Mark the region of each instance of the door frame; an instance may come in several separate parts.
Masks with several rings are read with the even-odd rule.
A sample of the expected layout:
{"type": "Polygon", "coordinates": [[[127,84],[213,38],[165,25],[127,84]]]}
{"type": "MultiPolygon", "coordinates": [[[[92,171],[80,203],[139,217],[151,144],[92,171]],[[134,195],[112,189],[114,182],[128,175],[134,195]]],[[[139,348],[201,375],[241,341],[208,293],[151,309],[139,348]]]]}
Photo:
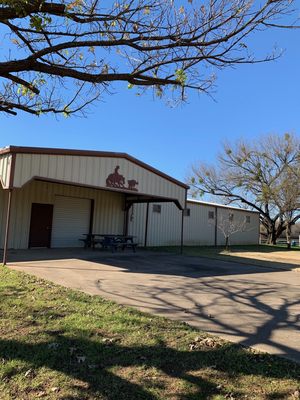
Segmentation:
{"type": "Polygon", "coordinates": [[[31,203],[31,213],[30,220],[29,233],[28,244],[28,248],[35,248],[42,247],[51,248],[52,227],[53,221],[53,215],[54,205],[49,203],[40,203],[35,202],[31,203]],[[48,236],[47,245],[43,246],[31,246],[31,242],[32,226],[33,211],[34,205],[37,205],[48,206],[50,210],[51,207],[51,224],[49,229],[48,236]]]}

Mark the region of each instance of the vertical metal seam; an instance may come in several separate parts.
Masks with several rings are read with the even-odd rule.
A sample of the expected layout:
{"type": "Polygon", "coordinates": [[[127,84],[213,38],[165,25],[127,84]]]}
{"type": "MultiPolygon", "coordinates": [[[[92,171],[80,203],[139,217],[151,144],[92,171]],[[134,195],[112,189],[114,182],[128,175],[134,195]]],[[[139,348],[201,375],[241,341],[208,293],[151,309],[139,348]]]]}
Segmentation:
{"type": "Polygon", "coordinates": [[[89,230],[89,234],[92,234],[93,229],[94,213],[94,207],[95,201],[94,199],[90,199],[91,201],[90,209],[90,213],[89,230]]]}
{"type": "Polygon", "coordinates": [[[144,243],[144,247],[147,247],[147,243],[148,229],[149,212],[149,202],[147,202],[146,215],[145,231],[144,243]]]}
{"type": "Polygon", "coordinates": [[[187,189],[185,189],[185,195],[184,210],[183,208],[182,213],[181,230],[181,244],[180,253],[183,254],[184,237],[184,211],[187,207],[187,189]]]}
{"type": "Polygon", "coordinates": [[[12,189],[13,188],[15,172],[16,158],[16,154],[14,153],[12,153],[11,166],[10,171],[9,188],[10,189],[12,189]]]}
{"type": "Polygon", "coordinates": [[[216,248],[218,244],[217,238],[217,234],[218,220],[218,208],[216,205],[215,210],[215,237],[214,244],[216,248]]]}
{"type": "Polygon", "coordinates": [[[123,229],[123,234],[126,235],[128,234],[128,222],[129,210],[131,206],[128,207],[127,201],[127,197],[125,194],[124,199],[124,212],[123,229]]]}

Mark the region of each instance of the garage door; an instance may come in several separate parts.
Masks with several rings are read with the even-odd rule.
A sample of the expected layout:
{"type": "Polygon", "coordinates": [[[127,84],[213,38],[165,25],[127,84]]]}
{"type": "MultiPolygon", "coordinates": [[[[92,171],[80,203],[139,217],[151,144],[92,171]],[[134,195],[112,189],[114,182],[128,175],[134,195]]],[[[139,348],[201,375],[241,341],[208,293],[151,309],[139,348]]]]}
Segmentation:
{"type": "Polygon", "coordinates": [[[71,197],[56,196],[54,206],[53,219],[52,234],[51,247],[80,247],[80,243],[78,239],[84,234],[89,232],[91,205],[91,200],[71,197]]]}

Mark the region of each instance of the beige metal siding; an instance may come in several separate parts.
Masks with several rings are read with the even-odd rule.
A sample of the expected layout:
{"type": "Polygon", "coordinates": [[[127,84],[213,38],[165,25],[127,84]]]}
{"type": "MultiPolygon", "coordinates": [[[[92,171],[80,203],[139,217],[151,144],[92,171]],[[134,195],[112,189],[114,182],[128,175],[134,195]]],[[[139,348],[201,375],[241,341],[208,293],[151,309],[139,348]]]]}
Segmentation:
{"type": "Polygon", "coordinates": [[[3,248],[4,244],[5,225],[6,223],[6,215],[8,196],[8,192],[7,190],[3,190],[1,186],[0,187],[0,248],[3,248]]]}
{"type": "Polygon", "coordinates": [[[129,212],[128,221],[128,234],[136,236],[136,241],[140,244],[138,245],[144,246],[145,237],[146,215],[146,204],[135,204],[130,208],[129,212]]]}
{"type": "MultiPolygon", "coordinates": [[[[94,199],[94,221],[93,232],[102,233],[111,233],[122,234],[124,221],[124,196],[119,193],[114,193],[105,191],[52,183],[33,181],[22,188],[13,190],[11,223],[9,247],[17,249],[24,249],[28,247],[31,210],[32,203],[39,203],[54,204],[56,195],[82,198],[89,199],[94,199]]],[[[2,233],[2,244],[4,235],[2,233]]],[[[2,194],[0,201],[3,197],[2,194]]]]}
{"type": "MultiPolygon", "coordinates": [[[[248,212],[244,210],[238,210],[222,208],[218,208],[218,225],[222,224],[222,219],[228,219],[230,212],[233,216],[233,228],[238,231],[231,235],[229,241],[231,245],[236,245],[259,244],[259,214],[257,213],[248,212]],[[245,223],[246,216],[250,216],[250,223],[245,223]]],[[[225,237],[220,228],[218,230],[217,241],[218,245],[225,245],[225,237]]]]}
{"type": "Polygon", "coordinates": [[[147,246],[172,246],[180,244],[181,232],[181,228],[182,212],[177,208],[175,204],[171,203],[161,203],[161,213],[153,212],[153,204],[150,204],[149,211],[148,235],[147,246]]]}
{"type": "MultiPolygon", "coordinates": [[[[157,246],[180,245],[181,239],[181,212],[173,203],[156,203],[161,205],[161,214],[153,213],[153,204],[149,204],[149,212],[147,246],[157,246]]],[[[187,206],[190,210],[190,216],[184,216],[184,245],[189,246],[215,246],[215,228],[216,206],[187,201],[187,206]],[[214,219],[209,219],[209,213],[211,210],[214,214],[214,219]]],[[[217,207],[218,218],[228,215],[228,212],[232,212],[235,218],[241,218],[244,220],[246,216],[250,216],[250,223],[245,225],[245,229],[241,232],[234,234],[231,238],[231,244],[257,244],[259,240],[259,214],[242,210],[234,210],[221,207],[217,207]]],[[[146,204],[134,205],[133,212],[130,212],[129,233],[138,237],[138,242],[144,245],[146,212],[146,204]]],[[[222,246],[225,242],[224,237],[218,228],[217,233],[217,244],[222,246]]]]}
{"type": "Polygon", "coordinates": [[[9,188],[10,175],[11,171],[12,157],[13,156],[9,154],[5,154],[0,156],[0,182],[2,187],[5,188],[9,188]]]}
{"type": "Polygon", "coordinates": [[[127,181],[133,179],[138,182],[137,188],[139,193],[177,199],[184,208],[186,189],[134,163],[123,158],[97,157],[61,155],[33,154],[17,154],[14,181],[14,187],[21,187],[27,182],[35,177],[75,183],[90,186],[105,188],[108,175],[114,172],[116,166],[120,166],[119,173],[125,177],[127,186],[127,181]]]}
{"type": "MultiPolygon", "coordinates": [[[[181,215],[182,213],[174,203],[150,203],[149,206],[148,223],[147,246],[166,246],[179,245],[181,238],[181,215]],[[157,213],[153,212],[153,204],[159,204],[161,207],[161,213],[157,213]]],[[[136,235],[140,244],[144,245],[146,221],[146,204],[135,204],[131,210],[130,208],[129,219],[129,234],[136,235]]]]}
{"type": "Polygon", "coordinates": [[[187,208],[190,209],[190,216],[186,216],[184,219],[184,245],[190,245],[211,246],[215,244],[215,219],[209,219],[209,212],[215,212],[215,207],[211,206],[206,206],[200,205],[196,203],[187,202],[187,208]]]}

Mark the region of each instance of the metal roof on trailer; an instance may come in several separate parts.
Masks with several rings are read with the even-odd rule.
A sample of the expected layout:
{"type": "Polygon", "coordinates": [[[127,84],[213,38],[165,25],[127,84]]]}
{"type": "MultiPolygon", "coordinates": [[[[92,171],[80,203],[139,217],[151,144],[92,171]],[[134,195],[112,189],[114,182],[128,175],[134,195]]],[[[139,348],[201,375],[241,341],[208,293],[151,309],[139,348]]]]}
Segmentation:
{"type": "Polygon", "coordinates": [[[210,206],[214,207],[231,209],[239,211],[249,212],[254,213],[258,213],[259,215],[259,211],[246,209],[247,208],[242,208],[235,206],[230,206],[222,204],[212,202],[208,202],[192,199],[187,199],[187,203],[193,203],[201,205],[210,206]]]}

